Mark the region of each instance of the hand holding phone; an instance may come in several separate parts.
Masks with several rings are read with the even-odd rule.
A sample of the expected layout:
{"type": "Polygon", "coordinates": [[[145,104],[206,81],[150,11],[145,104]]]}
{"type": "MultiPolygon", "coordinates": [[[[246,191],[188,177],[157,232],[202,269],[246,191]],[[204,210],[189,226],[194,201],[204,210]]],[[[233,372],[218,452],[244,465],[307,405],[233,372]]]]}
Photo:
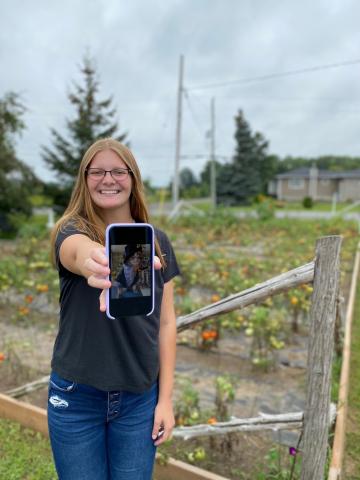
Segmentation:
{"type": "Polygon", "coordinates": [[[150,315],[154,309],[154,230],[150,224],[142,223],[135,224],[110,224],[106,230],[106,251],[109,261],[110,272],[109,279],[112,286],[107,290],[106,303],[106,312],[108,317],[112,319],[135,315],[150,315]]]}

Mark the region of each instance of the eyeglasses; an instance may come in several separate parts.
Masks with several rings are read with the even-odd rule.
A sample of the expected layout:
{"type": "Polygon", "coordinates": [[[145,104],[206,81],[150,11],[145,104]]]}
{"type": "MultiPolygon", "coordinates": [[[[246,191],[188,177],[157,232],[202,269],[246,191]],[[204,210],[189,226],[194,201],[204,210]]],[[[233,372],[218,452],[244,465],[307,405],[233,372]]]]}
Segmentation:
{"type": "Polygon", "coordinates": [[[100,179],[105,177],[106,173],[110,173],[111,177],[115,180],[123,180],[131,173],[131,169],[125,169],[121,168],[117,169],[107,170],[99,168],[87,168],[85,171],[90,178],[99,180],[100,179]]]}

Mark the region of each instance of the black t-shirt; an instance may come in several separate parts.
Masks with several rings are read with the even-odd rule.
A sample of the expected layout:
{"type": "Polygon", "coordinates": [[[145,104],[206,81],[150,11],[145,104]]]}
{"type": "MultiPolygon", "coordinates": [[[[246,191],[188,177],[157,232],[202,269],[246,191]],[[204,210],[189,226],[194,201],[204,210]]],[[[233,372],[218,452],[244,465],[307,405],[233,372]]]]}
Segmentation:
{"type": "Polygon", "coordinates": [[[61,263],[59,257],[59,250],[64,239],[74,234],[84,234],[70,225],[58,233],[55,244],[55,252],[60,281],[60,318],[58,335],[55,342],[51,366],[59,375],[76,382],[90,385],[105,391],[124,390],[136,393],[141,393],[149,389],[156,380],[159,372],[159,352],[158,339],[160,323],[160,314],[164,283],[181,273],[171,243],[164,232],[154,227],[155,236],[158,240],[167,265],[165,269],[155,270],[154,312],[150,315],[132,316],[112,320],[99,310],[99,297],[101,290],[89,286],[86,279],[67,270],[61,263]]]}

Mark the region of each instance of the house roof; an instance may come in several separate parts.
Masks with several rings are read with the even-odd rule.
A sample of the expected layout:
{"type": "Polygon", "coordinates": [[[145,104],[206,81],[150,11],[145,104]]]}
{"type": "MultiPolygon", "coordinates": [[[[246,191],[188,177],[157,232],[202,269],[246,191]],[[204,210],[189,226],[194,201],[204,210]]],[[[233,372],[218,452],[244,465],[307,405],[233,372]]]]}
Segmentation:
{"type": "MultiPolygon", "coordinates": [[[[345,171],[336,171],[324,170],[318,169],[318,179],[335,179],[356,178],[360,178],[360,169],[349,170],[345,171]]],[[[295,178],[293,177],[300,178],[310,178],[310,168],[302,167],[293,170],[276,175],[275,178],[280,179],[295,178]]]]}

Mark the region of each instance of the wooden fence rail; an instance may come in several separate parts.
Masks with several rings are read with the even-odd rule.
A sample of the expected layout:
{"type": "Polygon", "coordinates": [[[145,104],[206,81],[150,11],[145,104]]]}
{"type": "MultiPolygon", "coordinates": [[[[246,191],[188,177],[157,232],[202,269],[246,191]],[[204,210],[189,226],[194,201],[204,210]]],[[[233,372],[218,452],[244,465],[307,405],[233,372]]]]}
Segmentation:
{"type": "Polygon", "coordinates": [[[257,284],[250,288],[229,296],[215,303],[206,306],[187,315],[178,317],[177,322],[177,330],[182,331],[192,326],[209,318],[264,301],[268,298],[286,291],[290,289],[312,281],[314,277],[314,262],[309,263],[276,276],[264,282],[257,284]]]}
{"type": "MultiPolygon", "coordinates": [[[[262,413],[257,417],[243,419],[234,417],[230,421],[224,422],[219,422],[215,424],[200,424],[193,426],[183,426],[175,428],[173,432],[173,437],[180,437],[185,440],[196,437],[207,435],[216,435],[240,431],[279,430],[287,430],[302,429],[304,416],[303,412],[292,412],[294,413],[276,414],[268,414],[262,413]]],[[[331,403],[328,422],[328,426],[332,425],[336,417],[336,405],[331,403]]]]}
{"type": "Polygon", "coordinates": [[[50,375],[46,375],[34,381],[28,383],[19,387],[14,388],[7,391],[4,393],[7,395],[14,398],[18,398],[22,396],[37,390],[41,389],[49,384],[50,375]]]}

